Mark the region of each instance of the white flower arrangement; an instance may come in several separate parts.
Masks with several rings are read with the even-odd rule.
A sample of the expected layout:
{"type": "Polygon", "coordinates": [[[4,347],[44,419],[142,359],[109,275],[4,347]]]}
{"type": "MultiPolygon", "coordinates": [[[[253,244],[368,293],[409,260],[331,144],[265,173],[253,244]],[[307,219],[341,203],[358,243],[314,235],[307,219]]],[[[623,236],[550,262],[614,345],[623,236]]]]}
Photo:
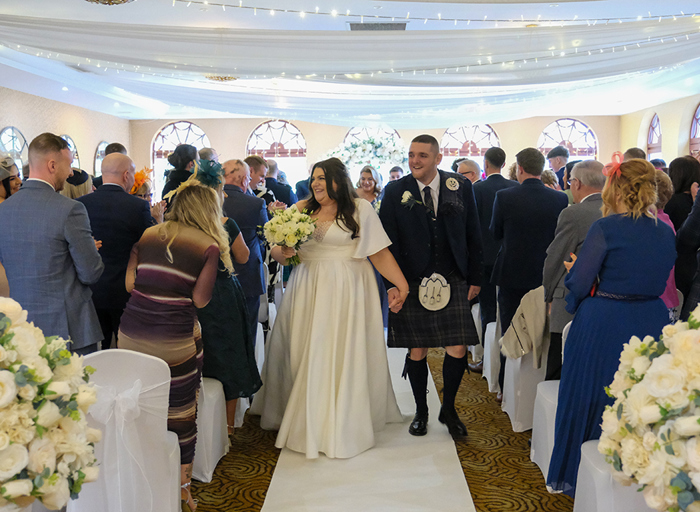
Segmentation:
{"type": "MultiPolygon", "coordinates": [[[[274,212],[273,218],[264,225],[264,235],[268,242],[272,245],[291,247],[298,250],[302,243],[306,242],[313,233],[315,229],[315,221],[305,212],[300,212],[295,205],[284,210],[278,210],[274,212]]],[[[300,263],[299,256],[295,256],[287,260],[287,264],[294,266],[300,263]]]]}
{"type": "Polygon", "coordinates": [[[407,147],[400,138],[396,137],[377,140],[371,137],[362,141],[345,142],[329,152],[325,158],[335,157],[339,159],[350,169],[361,166],[370,165],[377,168],[401,165],[405,165],[407,161],[407,147]]]}
{"type": "Polygon", "coordinates": [[[76,499],[83,483],[96,480],[98,475],[93,445],[101,439],[101,431],[87,427],[85,416],[88,409],[96,400],[96,391],[89,383],[89,375],[95,371],[90,367],[83,367],[82,356],[71,354],[66,347],[66,341],[57,337],[44,337],[42,331],[27,321],[27,314],[15,300],[0,297],[0,510],[10,512],[29,506],[34,500],[39,499],[47,509],[58,510],[65,506],[70,498],[76,499]]]}

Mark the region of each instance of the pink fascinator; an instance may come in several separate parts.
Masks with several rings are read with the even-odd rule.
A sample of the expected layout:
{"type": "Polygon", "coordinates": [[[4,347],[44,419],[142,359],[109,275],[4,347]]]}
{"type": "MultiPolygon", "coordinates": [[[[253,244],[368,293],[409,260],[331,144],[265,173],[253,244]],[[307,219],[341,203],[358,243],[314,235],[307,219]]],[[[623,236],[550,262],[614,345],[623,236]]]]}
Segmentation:
{"type": "Polygon", "coordinates": [[[620,178],[621,174],[620,166],[623,161],[623,154],[618,151],[613,154],[612,158],[612,162],[605,165],[602,172],[606,176],[610,177],[614,175],[620,178]]]}

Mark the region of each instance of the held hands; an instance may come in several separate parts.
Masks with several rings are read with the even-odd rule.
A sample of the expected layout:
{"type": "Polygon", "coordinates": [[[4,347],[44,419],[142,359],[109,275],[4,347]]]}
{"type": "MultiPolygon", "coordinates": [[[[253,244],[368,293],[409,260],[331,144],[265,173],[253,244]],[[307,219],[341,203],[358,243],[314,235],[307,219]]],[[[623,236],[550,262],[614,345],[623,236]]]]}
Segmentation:
{"type": "Polygon", "coordinates": [[[470,301],[477,297],[480,292],[480,287],[478,286],[472,285],[469,287],[468,294],[468,300],[470,301]]]}
{"type": "Polygon", "coordinates": [[[166,201],[163,200],[159,202],[152,205],[151,208],[151,214],[153,218],[158,224],[163,223],[164,219],[164,214],[166,206],[166,201]]]}
{"type": "Polygon", "coordinates": [[[286,204],[280,201],[274,201],[276,202],[271,202],[268,206],[268,210],[270,213],[274,213],[274,212],[279,210],[283,210],[287,208],[286,204]]]}
{"type": "Polygon", "coordinates": [[[284,258],[289,259],[296,255],[297,251],[292,247],[280,246],[281,252],[284,257],[284,258]]]}
{"type": "Polygon", "coordinates": [[[564,261],[563,263],[566,269],[567,269],[567,273],[571,271],[571,269],[574,265],[577,259],[577,257],[575,254],[571,253],[570,254],[572,260],[573,261],[569,262],[564,261]]]}
{"type": "Polygon", "coordinates": [[[408,289],[401,291],[400,292],[398,288],[394,287],[387,291],[388,299],[388,305],[390,310],[394,313],[398,313],[401,309],[408,295],[408,289]]]}

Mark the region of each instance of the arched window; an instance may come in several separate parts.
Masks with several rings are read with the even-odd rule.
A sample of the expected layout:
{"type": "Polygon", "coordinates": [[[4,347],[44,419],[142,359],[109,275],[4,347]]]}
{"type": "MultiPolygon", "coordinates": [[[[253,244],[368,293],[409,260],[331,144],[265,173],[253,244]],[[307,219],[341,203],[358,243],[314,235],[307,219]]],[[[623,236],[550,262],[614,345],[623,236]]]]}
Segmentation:
{"type": "Polygon", "coordinates": [[[0,150],[1,152],[10,154],[15,161],[21,174],[22,170],[23,164],[28,162],[28,144],[22,133],[17,128],[10,126],[3,129],[0,133],[0,150]]]}
{"type": "Polygon", "coordinates": [[[371,125],[357,126],[350,129],[347,133],[344,139],[344,144],[349,144],[354,142],[359,143],[363,142],[369,139],[380,140],[385,140],[389,139],[394,140],[400,140],[400,136],[397,131],[384,124],[373,124],[371,125]]]}
{"type": "Polygon", "coordinates": [[[63,135],[59,136],[62,138],[68,143],[69,149],[73,155],[72,167],[83,170],[80,164],[80,159],[78,151],[74,141],[69,135],[63,135]]]}
{"type": "Polygon", "coordinates": [[[700,156],[700,104],[695,112],[691,125],[690,140],[690,154],[696,157],[700,156]]]}
{"type": "Polygon", "coordinates": [[[598,155],[598,145],[597,138],[591,129],[584,123],[575,119],[563,118],[550,123],[542,132],[538,140],[538,149],[545,155],[556,146],[563,146],[568,149],[570,155],[569,160],[589,160],[596,159],[598,155]]]}
{"type": "Polygon", "coordinates": [[[151,161],[153,170],[154,188],[153,192],[155,201],[160,201],[163,187],[165,183],[165,170],[171,167],[167,159],[179,144],[188,144],[196,147],[198,150],[210,146],[210,141],[204,132],[199,126],[187,121],[177,121],[169,124],[163,127],[156,135],[152,144],[151,161]]]}
{"type": "Polygon", "coordinates": [[[659,118],[657,114],[654,114],[649,127],[647,143],[647,158],[650,160],[658,158],[663,158],[661,150],[662,140],[662,136],[659,118]]]}
{"type": "Polygon", "coordinates": [[[450,170],[452,163],[457,159],[464,158],[468,158],[477,162],[482,170],[484,165],[483,157],[486,151],[491,147],[500,147],[500,142],[498,136],[490,125],[486,124],[480,124],[476,125],[462,125],[453,127],[446,130],[441,141],[441,151],[443,155],[443,159],[440,167],[445,170],[450,170]]]}
{"type": "Polygon", "coordinates": [[[94,161],[94,177],[98,177],[102,175],[101,169],[102,161],[105,156],[105,150],[109,143],[105,141],[103,141],[98,144],[95,154],[94,161]]]}
{"type": "Polygon", "coordinates": [[[275,120],[265,122],[256,127],[248,138],[246,150],[247,156],[258,155],[265,159],[273,159],[277,162],[279,170],[284,172],[290,186],[295,190],[295,184],[299,181],[307,179],[308,175],[306,156],[306,141],[299,129],[290,122],[283,120],[275,120]]]}

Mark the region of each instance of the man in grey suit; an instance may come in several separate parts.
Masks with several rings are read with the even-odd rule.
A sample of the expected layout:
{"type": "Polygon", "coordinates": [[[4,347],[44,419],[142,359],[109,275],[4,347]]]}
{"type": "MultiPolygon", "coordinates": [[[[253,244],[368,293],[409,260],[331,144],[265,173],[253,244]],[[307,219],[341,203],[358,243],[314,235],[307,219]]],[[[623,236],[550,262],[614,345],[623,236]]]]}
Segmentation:
{"type": "Polygon", "coordinates": [[[233,263],[238,279],[245,294],[249,315],[249,327],[253,341],[256,337],[261,294],[266,293],[266,286],[262,255],[262,246],[263,240],[259,234],[264,224],[268,220],[265,201],[260,198],[246,194],[250,180],[250,173],[249,166],[241,160],[230,160],[223,163],[225,185],[224,190],[227,196],[224,201],[223,207],[225,215],[231,218],[237,223],[250,252],[248,262],[244,264],[233,263]]]}
{"type": "Polygon", "coordinates": [[[62,189],[67,178],[71,175],[72,155],[64,139],[50,133],[44,133],[35,138],[29,146],[30,176],[20,190],[0,205],[0,212],[4,225],[0,233],[0,260],[6,269],[11,297],[19,302],[28,312],[28,318],[48,336],[57,335],[73,341],[71,348],[76,353],[85,354],[95,351],[102,334],[92,300],[89,285],[97,282],[103,272],[104,266],[91,233],[89,220],[83,204],[56,193],[62,189]]]}
{"type": "Polygon", "coordinates": [[[578,254],[591,225],[602,216],[601,208],[602,204],[601,192],[605,183],[605,177],[602,172],[603,164],[594,160],[580,162],[573,167],[570,177],[570,183],[574,204],[563,210],[559,216],[554,239],[548,248],[543,271],[543,284],[545,288],[545,300],[550,306],[550,346],[547,364],[546,380],[559,380],[561,376],[562,331],[566,324],[574,318],[565,309],[565,297],[567,293],[564,283],[567,273],[563,263],[571,260],[570,254],[578,254]]]}

